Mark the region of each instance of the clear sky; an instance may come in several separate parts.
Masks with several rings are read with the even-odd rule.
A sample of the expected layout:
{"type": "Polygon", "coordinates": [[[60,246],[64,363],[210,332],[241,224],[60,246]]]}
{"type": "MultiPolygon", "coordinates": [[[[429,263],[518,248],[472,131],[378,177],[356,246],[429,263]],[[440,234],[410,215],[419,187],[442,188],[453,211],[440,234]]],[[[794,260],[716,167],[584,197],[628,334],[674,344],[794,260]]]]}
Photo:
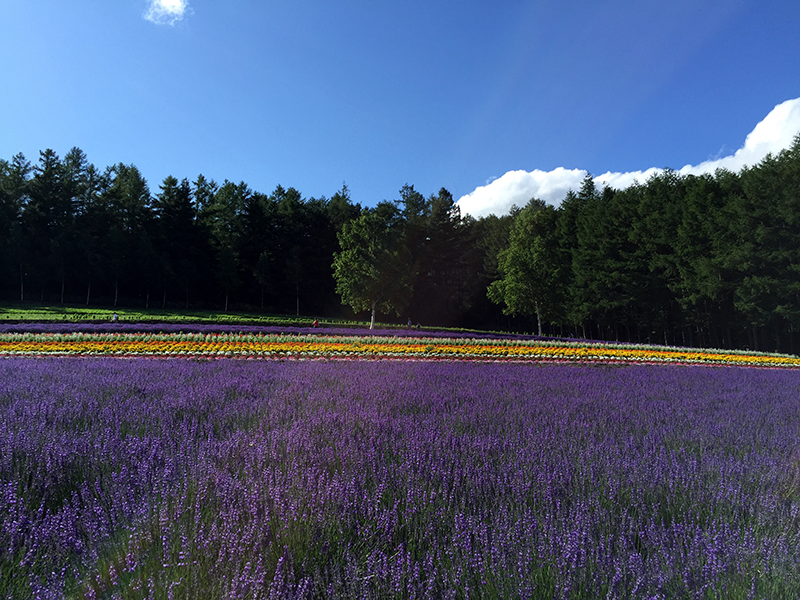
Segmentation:
{"type": "MultiPolygon", "coordinates": [[[[761,151],[780,149],[800,128],[800,2],[752,0],[591,1],[331,0],[0,0],[0,159],[22,152],[34,163],[40,150],[51,148],[61,156],[77,145],[99,169],[120,162],[139,166],[154,194],[165,177],[243,181],[256,191],[269,193],[278,185],[297,188],[304,197],[332,196],[346,181],[353,201],[368,206],[397,197],[406,182],[427,196],[445,186],[471,214],[501,213],[533,194],[554,203],[587,172],[623,187],[625,175],[665,167],[679,169],[742,154],[747,139],[761,151]]],[[[747,160],[759,161],[758,153],[748,152],[747,160]]]]}

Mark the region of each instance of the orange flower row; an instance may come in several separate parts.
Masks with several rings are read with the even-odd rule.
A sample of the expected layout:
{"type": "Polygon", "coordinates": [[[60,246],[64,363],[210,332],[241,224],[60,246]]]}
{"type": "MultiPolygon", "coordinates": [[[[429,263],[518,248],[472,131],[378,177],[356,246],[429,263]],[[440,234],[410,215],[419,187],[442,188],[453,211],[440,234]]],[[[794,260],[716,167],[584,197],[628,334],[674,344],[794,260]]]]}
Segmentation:
{"type": "Polygon", "coordinates": [[[350,357],[354,358],[405,357],[416,359],[448,359],[596,362],[644,362],[786,367],[800,367],[800,358],[786,356],[602,344],[534,342],[440,338],[422,339],[402,339],[386,337],[331,337],[299,336],[295,338],[276,336],[224,334],[220,335],[171,334],[0,334],[0,356],[92,355],[99,356],[159,356],[210,357],[223,356],[265,358],[295,357],[330,358],[350,357]]]}

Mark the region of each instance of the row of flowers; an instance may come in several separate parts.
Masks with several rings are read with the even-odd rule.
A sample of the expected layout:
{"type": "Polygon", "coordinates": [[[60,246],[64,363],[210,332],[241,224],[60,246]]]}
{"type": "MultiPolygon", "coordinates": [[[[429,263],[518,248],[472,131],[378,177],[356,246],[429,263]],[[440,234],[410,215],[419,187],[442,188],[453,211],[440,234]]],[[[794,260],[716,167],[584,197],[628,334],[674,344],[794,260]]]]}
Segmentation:
{"type": "Polygon", "coordinates": [[[92,355],[96,356],[197,357],[230,356],[244,358],[391,358],[596,362],[634,362],[731,365],[781,367],[800,367],[800,358],[782,355],[613,344],[508,340],[425,338],[403,338],[372,336],[293,336],[253,334],[113,333],[60,333],[54,334],[32,333],[0,334],[0,356],[92,355]]]}

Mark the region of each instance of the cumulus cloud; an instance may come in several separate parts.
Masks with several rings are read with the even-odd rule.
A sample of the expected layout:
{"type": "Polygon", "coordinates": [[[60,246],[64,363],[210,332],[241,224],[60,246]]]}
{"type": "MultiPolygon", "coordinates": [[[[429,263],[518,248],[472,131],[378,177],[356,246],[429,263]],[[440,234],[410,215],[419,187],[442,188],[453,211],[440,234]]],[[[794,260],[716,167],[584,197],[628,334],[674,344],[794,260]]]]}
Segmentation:
{"type": "Polygon", "coordinates": [[[800,131],[800,98],[786,101],[778,105],[760,122],[746,138],[744,145],[732,155],[714,160],[708,161],[696,166],[687,165],[680,169],[681,174],[690,174],[711,173],[718,168],[723,168],[733,171],[738,171],[747,165],[754,165],[761,161],[768,153],[776,154],[790,146],[794,138],[800,131]]]}
{"type": "MultiPolygon", "coordinates": [[[[505,215],[514,204],[521,207],[534,197],[557,206],[569,190],[578,190],[586,174],[584,170],[559,168],[549,171],[509,171],[500,177],[462,197],[457,202],[463,214],[469,214],[477,218],[491,214],[505,215]]],[[[748,165],[755,165],[769,153],[776,154],[790,146],[794,138],[800,131],[800,97],[777,105],[748,135],[743,146],[732,155],[706,161],[698,165],[686,165],[677,171],[682,175],[692,174],[713,173],[721,167],[736,172],[748,165]]],[[[637,181],[643,182],[664,169],[650,168],[644,171],[622,172],[607,172],[594,178],[596,186],[623,189],[637,181]]]]}
{"type": "Polygon", "coordinates": [[[148,0],[148,6],[143,15],[145,19],[159,25],[173,25],[191,13],[191,9],[187,0],[148,0]]]}
{"type": "Polygon", "coordinates": [[[510,171],[500,177],[462,197],[457,202],[462,214],[469,214],[475,217],[480,217],[492,214],[505,215],[514,204],[523,208],[532,197],[539,198],[551,204],[557,204],[569,190],[578,188],[586,174],[584,170],[559,168],[552,171],[535,170],[530,172],[522,170],[510,171]]]}

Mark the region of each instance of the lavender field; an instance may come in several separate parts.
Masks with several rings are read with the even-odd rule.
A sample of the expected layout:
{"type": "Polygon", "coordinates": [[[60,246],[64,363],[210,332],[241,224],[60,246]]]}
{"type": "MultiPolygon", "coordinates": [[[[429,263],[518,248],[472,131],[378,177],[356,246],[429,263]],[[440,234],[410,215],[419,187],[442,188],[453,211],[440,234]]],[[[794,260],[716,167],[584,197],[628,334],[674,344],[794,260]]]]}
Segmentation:
{"type": "Polygon", "coordinates": [[[800,370],[783,370],[635,365],[625,367],[417,362],[233,361],[49,358],[5,358],[0,369],[0,598],[800,598],[800,370]]]}

